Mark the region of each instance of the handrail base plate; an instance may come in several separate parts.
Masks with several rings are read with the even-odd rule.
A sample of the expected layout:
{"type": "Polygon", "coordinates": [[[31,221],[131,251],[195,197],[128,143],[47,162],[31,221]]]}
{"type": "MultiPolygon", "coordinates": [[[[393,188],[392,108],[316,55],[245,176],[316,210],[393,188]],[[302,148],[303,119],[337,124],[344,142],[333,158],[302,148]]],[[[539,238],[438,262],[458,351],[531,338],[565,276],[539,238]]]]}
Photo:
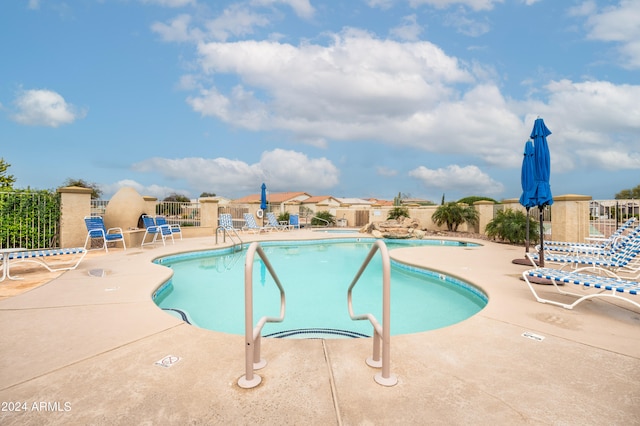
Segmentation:
{"type": "Polygon", "coordinates": [[[241,388],[248,389],[253,388],[257,386],[261,383],[262,380],[260,376],[254,374],[254,376],[253,380],[248,380],[246,379],[246,375],[244,375],[238,380],[238,384],[241,388]]]}

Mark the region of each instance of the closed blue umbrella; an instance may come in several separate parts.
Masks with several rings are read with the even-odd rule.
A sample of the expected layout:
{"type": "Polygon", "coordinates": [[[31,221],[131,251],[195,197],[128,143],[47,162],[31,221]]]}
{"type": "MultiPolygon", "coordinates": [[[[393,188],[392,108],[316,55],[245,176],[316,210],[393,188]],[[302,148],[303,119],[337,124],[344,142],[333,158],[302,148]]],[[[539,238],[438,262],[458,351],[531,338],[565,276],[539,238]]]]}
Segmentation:
{"type": "Polygon", "coordinates": [[[262,182],[261,191],[261,200],[260,209],[264,211],[262,216],[263,220],[263,227],[264,225],[264,212],[266,211],[267,207],[267,205],[266,184],[262,182]]]}
{"type": "Polygon", "coordinates": [[[546,126],[542,118],[537,118],[534,123],[534,127],[530,136],[534,144],[534,161],[535,183],[535,190],[533,199],[540,212],[540,245],[541,249],[539,257],[540,266],[544,266],[544,238],[543,215],[543,210],[545,206],[553,204],[553,199],[549,183],[550,177],[550,154],[547,142],[547,136],[552,133],[546,126]]]}
{"type": "Polygon", "coordinates": [[[524,154],[522,163],[521,178],[522,193],[520,197],[520,204],[526,208],[527,215],[526,234],[526,242],[525,247],[527,254],[529,251],[530,242],[529,233],[529,218],[530,208],[536,205],[534,198],[535,194],[535,182],[534,147],[532,141],[527,141],[525,144],[524,154]]]}
{"type": "Polygon", "coordinates": [[[534,141],[534,149],[535,190],[534,195],[535,205],[542,207],[553,204],[553,200],[549,184],[550,174],[550,154],[547,142],[547,136],[552,133],[546,126],[542,118],[537,118],[535,122],[530,138],[534,141]]]}

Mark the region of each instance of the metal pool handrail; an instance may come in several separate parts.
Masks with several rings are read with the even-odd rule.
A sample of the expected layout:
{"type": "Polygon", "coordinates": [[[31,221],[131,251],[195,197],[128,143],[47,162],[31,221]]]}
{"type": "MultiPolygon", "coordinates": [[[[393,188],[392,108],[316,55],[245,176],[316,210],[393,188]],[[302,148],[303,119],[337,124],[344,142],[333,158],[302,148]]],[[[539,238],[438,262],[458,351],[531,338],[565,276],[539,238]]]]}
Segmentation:
{"type": "Polygon", "coordinates": [[[381,240],[376,240],[369,253],[349,287],[347,297],[349,314],[352,320],[369,320],[374,328],[373,345],[373,356],[366,359],[367,365],[376,368],[382,367],[382,371],[374,376],[374,380],[379,384],[385,386],[392,386],[397,384],[397,377],[390,373],[390,257],[385,243],[381,240]],[[379,249],[382,257],[383,277],[383,292],[382,296],[383,302],[383,324],[381,326],[373,314],[369,313],[357,315],[354,314],[352,304],[352,290],[373,257],[379,249]],[[380,340],[382,340],[382,357],[380,357],[380,340]]]}
{"type": "Polygon", "coordinates": [[[264,325],[268,322],[283,322],[285,314],[285,292],[272,266],[268,260],[266,255],[258,242],[252,242],[248,248],[245,260],[245,277],[244,281],[245,291],[245,375],[238,380],[238,385],[243,388],[253,388],[260,384],[262,378],[258,375],[254,374],[253,370],[263,368],[267,364],[266,360],[260,358],[260,352],[261,332],[264,325]],[[257,322],[255,327],[253,327],[253,264],[256,251],[262,260],[270,274],[274,280],[280,291],[280,316],[276,318],[264,316],[257,322]]]}
{"type": "Polygon", "coordinates": [[[222,226],[218,226],[216,229],[215,234],[215,242],[216,246],[218,243],[218,232],[222,230],[223,232],[223,242],[226,242],[226,236],[228,235],[231,240],[233,244],[232,248],[235,252],[235,248],[239,243],[239,250],[242,250],[243,244],[243,242],[236,230],[232,228],[231,229],[240,242],[236,243],[232,234],[228,232],[229,230],[230,229],[222,226]]]}

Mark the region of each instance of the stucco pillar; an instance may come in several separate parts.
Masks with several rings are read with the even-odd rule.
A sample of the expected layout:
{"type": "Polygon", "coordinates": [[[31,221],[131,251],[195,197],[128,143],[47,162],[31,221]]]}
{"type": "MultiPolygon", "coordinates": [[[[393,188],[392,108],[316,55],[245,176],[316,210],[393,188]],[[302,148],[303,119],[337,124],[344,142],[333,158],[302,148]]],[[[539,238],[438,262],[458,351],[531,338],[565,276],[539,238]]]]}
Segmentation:
{"type": "Polygon", "coordinates": [[[156,209],[157,201],[158,201],[157,197],[149,196],[141,196],[144,201],[144,209],[145,213],[149,216],[155,217],[156,215],[156,209]]]}
{"type": "Polygon", "coordinates": [[[74,187],[60,187],[57,190],[61,197],[61,202],[60,209],[61,213],[60,222],[60,248],[83,247],[86,238],[87,232],[83,217],[91,215],[91,198],[92,188],[74,187]]]}
{"type": "Polygon", "coordinates": [[[520,204],[519,198],[515,198],[511,199],[505,199],[500,203],[504,206],[504,210],[510,209],[513,211],[521,211],[526,214],[526,208],[520,204]]]}
{"type": "Polygon", "coordinates": [[[476,232],[486,236],[486,227],[489,222],[493,219],[494,208],[494,204],[492,201],[484,200],[479,200],[481,201],[476,201],[473,205],[479,215],[476,232]]]}
{"type": "Polygon", "coordinates": [[[211,198],[202,198],[199,200],[200,204],[200,227],[208,227],[213,228],[214,233],[218,225],[218,206],[219,200],[211,198]]]}
{"type": "Polygon", "coordinates": [[[573,242],[584,242],[589,235],[589,228],[590,224],[589,217],[589,205],[592,197],[583,195],[569,194],[554,197],[554,202],[551,206],[551,214],[552,236],[553,240],[573,242]]]}

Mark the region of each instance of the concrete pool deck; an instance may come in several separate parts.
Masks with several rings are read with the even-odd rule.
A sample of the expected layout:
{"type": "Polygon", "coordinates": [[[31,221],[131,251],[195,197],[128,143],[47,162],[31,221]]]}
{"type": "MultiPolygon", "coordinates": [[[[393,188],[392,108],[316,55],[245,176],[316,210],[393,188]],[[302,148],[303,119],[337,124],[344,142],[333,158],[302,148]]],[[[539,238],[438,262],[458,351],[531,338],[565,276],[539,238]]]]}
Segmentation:
{"type": "MultiPolygon", "coordinates": [[[[154,290],[171,276],[170,269],[150,263],[154,258],[171,253],[216,248],[213,237],[186,239],[164,247],[112,250],[106,255],[87,256],[77,270],[66,272],[43,286],[0,301],[0,402],[0,425],[48,424],[338,424],[349,425],[398,424],[592,424],[625,425],[640,424],[640,313],[629,304],[617,305],[602,299],[582,303],[573,310],[537,303],[519,274],[527,268],[510,262],[524,254],[522,248],[478,240],[482,247],[427,246],[392,250],[391,256],[402,262],[419,265],[470,281],[489,294],[489,304],[476,316],[447,328],[415,334],[395,336],[391,338],[391,372],[399,377],[397,386],[381,387],[372,379],[377,370],[364,364],[372,349],[372,339],[289,340],[285,339],[262,339],[262,356],[269,364],[256,372],[263,380],[255,389],[241,389],[236,382],[244,373],[244,337],[197,329],[158,309],[150,299],[154,290]],[[169,354],[181,359],[168,369],[154,364],[169,354]],[[539,341],[522,335],[526,332],[545,338],[539,341]],[[106,272],[102,277],[92,276],[99,270],[106,272]]],[[[346,236],[299,231],[242,236],[248,240],[277,239],[340,238],[346,236]]]]}

